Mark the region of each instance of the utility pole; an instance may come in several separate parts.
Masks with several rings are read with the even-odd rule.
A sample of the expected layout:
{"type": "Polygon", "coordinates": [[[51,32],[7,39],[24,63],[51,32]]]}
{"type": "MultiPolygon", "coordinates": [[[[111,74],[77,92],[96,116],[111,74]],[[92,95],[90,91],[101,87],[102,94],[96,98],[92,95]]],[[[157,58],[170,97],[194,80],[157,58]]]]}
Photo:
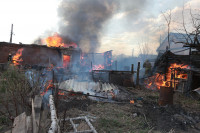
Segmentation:
{"type": "Polygon", "coordinates": [[[12,39],[13,31],[13,23],[11,26],[11,30],[10,39],[10,43],[12,43],[12,39]]]}

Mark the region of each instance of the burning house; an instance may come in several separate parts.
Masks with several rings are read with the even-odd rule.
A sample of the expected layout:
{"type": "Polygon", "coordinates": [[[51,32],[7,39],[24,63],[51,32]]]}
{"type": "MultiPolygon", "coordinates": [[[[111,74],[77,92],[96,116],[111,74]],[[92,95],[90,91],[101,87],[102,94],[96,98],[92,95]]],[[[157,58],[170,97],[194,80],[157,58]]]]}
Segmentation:
{"type": "Polygon", "coordinates": [[[48,67],[52,65],[56,67],[67,68],[65,69],[75,68],[72,66],[76,66],[79,63],[81,50],[77,48],[69,47],[70,48],[54,47],[49,47],[44,45],[40,45],[32,44],[31,45],[25,44],[18,44],[2,42],[0,44],[0,51],[1,53],[0,62],[3,67],[10,59],[8,58],[11,58],[12,63],[17,66],[22,66],[26,68],[32,67],[30,68],[39,67],[48,67]]]}
{"type": "Polygon", "coordinates": [[[145,80],[145,84],[146,88],[153,89],[158,89],[160,90],[160,94],[161,100],[160,104],[164,105],[167,104],[162,102],[164,101],[168,101],[168,103],[172,104],[173,102],[172,97],[173,99],[173,91],[178,91],[183,93],[187,93],[187,94],[200,87],[199,81],[200,79],[200,68],[199,41],[199,36],[196,36],[192,34],[190,35],[175,33],[170,33],[169,36],[169,41],[167,37],[163,42],[162,42],[160,46],[157,50],[159,54],[154,67],[154,76],[150,77],[145,80]]]}
{"type": "Polygon", "coordinates": [[[156,89],[160,90],[160,105],[172,104],[173,102],[173,92],[176,91],[187,94],[200,87],[200,82],[199,84],[200,76],[200,67],[199,69],[200,63],[200,56],[194,52],[193,51],[191,55],[176,55],[169,51],[166,51],[155,63],[154,72],[154,76],[150,77],[145,80],[145,84],[146,88],[151,89],[156,89]]]}
{"type": "Polygon", "coordinates": [[[165,39],[160,45],[157,50],[158,54],[158,57],[155,63],[154,70],[155,75],[147,80],[151,82],[147,84],[147,88],[155,88],[159,89],[163,86],[167,87],[171,87],[175,90],[179,89],[177,88],[182,88],[182,92],[187,92],[191,90],[195,89],[200,86],[200,84],[196,83],[197,79],[199,79],[200,66],[199,45],[198,40],[200,39],[199,36],[182,34],[178,33],[170,33],[169,36],[169,41],[167,36],[165,39]],[[196,80],[191,80],[194,79],[196,80]]]}
{"type": "MultiPolygon", "coordinates": [[[[156,73],[160,73],[160,75],[165,75],[160,77],[161,78],[163,82],[162,83],[164,84],[168,82],[168,87],[170,86],[174,88],[175,90],[183,87],[183,92],[187,92],[191,90],[195,89],[200,86],[200,84],[197,82],[200,77],[200,68],[199,70],[200,62],[200,56],[198,55],[193,54],[191,55],[176,55],[169,51],[168,51],[162,55],[157,61],[156,64],[157,68],[156,69],[156,73]],[[179,86],[181,85],[182,87],[179,86]]],[[[162,84],[159,86],[163,86],[162,84]]]]}

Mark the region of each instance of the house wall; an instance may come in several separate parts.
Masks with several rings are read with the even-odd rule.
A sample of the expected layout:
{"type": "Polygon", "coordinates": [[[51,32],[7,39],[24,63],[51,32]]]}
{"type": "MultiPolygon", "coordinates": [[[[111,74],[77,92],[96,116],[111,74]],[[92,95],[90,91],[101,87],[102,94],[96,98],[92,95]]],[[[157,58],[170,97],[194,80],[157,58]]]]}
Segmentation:
{"type": "Polygon", "coordinates": [[[29,45],[13,44],[2,42],[0,42],[0,63],[7,63],[8,61],[8,57],[10,52],[12,56],[14,56],[18,50],[18,49],[22,48],[24,49],[22,53],[22,58],[23,60],[22,65],[35,65],[48,66],[49,64],[50,63],[56,65],[62,65],[62,57],[60,52],[59,49],[51,48],[43,46],[35,45],[29,45]]]}

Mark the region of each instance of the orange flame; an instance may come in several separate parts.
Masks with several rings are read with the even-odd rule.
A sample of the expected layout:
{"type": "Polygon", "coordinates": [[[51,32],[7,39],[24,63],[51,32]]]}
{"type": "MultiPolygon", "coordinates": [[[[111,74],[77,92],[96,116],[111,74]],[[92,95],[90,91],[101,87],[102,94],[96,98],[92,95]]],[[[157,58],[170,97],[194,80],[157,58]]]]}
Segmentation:
{"type": "Polygon", "coordinates": [[[46,86],[46,84],[48,84],[48,85],[43,92],[40,93],[41,96],[44,96],[50,88],[54,87],[53,83],[52,85],[52,80],[50,80],[47,82],[46,83],[44,86],[46,86]]]}
{"type": "Polygon", "coordinates": [[[63,97],[64,93],[65,92],[60,92],[59,90],[58,95],[62,95],[63,97]]]}
{"type": "Polygon", "coordinates": [[[50,36],[43,40],[43,42],[47,44],[48,47],[62,47],[67,48],[71,46],[75,48],[77,48],[77,44],[72,42],[72,43],[67,44],[63,43],[63,41],[61,37],[60,37],[58,33],[56,33],[52,36],[50,36]]]}
{"type": "Polygon", "coordinates": [[[68,67],[70,62],[70,56],[66,55],[63,55],[63,67],[68,67]]]}
{"type": "Polygon", "coordinates": [[[104,65],[98,64],[100,65],[93,65],[93,70],[100,70],[104,69],[104,65]]]}
{"type": "MultiPolygon", "coordinates": [[[[48,83],[48,85],[43,92],[40,93],[41,96],[44,96],[50,88],[53,88],[55,86],[52,84],[52,80],[47,81],[49,82],[45,82],[47,83],[43,86],[46,86],[48,83]]],[[[65,93],[60,91],[59,90],[58,95],[63,96],[65,95],[65,93]]]]}
{"type": "Polygon", "coordinates": [[[188,65],[177,64],[175,62],[173,65],[172,63],[168,69],[168,73],[167,71],[166,75],[162,74],[159,74],[157,73],[153,76],[149,78],[145,81],[146,87],[146,88],[150,89],[155,88],[160,89],[161,86],[170,87],[170,86],[175,88],[178,83],[178,79],[187,79],[187,74],[183,73],[179,73],[181,72],[176,69],[180,69],[178,68],[183,69],[189,68],[188,67],[188,65]],[[172,78],[175,77],[174,79],[172,78]],[[166,80],[165,78],[166,76],[166,80]]]}
{"type": "Polygon", "coordinates": [[[18,50],[15,55],[14,55],[12,60],[14,65],[16,66],[21,64],[20,63],[24,60],[22,60],[22,51],[25,49],[22,48],[18,49],[18,50]]]}
{"type": "Polygon", "coordinates": [[[130,104],[134,104],[136,102],[134,100],[130,100],[130,104]]]}

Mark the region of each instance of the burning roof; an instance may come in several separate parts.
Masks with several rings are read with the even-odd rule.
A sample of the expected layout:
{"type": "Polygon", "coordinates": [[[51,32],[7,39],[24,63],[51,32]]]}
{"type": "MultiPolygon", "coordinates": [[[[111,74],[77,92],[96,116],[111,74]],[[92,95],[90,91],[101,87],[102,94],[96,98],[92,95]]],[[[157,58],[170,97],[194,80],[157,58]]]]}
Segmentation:
{"type": "Polygon", "coordinates": [[[43,39],[43,43],[44,43],[49,47],[56,47],[69,48],[70,47],[77,48],[77,44],[73,42],[64,43],[63,40],[58,33],[54,33],[54,35],[52,36],[46,37],[48,38],[43,39]]]}

